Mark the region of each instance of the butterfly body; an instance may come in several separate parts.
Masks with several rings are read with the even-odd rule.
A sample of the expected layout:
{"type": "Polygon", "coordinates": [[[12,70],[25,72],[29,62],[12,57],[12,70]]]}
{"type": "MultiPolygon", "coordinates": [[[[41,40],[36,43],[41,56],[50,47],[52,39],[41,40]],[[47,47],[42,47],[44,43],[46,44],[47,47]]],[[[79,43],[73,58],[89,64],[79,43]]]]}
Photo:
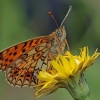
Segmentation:
{"type": "Polygon", "coordinates": [[[66,33],[65,28],[64,26],[60,26],[62,27],[58,28],[48,36],[39,37],[26,41],[10,47],[0,52],[0,69],[1,71],[5,71],[6,74],[6,78],[8,82],[14,86],[18,86],[20,87],[27,86],[32,87],[36,84],[38,84],[39,80],[38,81],[37,76],[41,70],[45,70],[49,72],[50,68],[51,70],[50,63],[58,54],[62,54],[64,50],[66,43],[65,44],[66,38],[66,33]]]}

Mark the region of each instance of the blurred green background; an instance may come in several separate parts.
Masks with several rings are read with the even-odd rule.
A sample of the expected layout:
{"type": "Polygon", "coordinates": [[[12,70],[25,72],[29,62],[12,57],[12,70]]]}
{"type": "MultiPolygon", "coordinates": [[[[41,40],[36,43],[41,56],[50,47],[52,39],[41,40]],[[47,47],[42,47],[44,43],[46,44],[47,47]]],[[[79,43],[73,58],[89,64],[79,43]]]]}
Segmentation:
{"type": "MultiPolygon", "coordinates": [[[[78,54],[79,52],[79,48],[81,48],[85,46],[89,46],[90,53],[92,54],[95,50],[98,47],[100,52],[100,1],[98,0],[0,0],[0,50],[1,50],[16,43],[38,36],[48,35],[57,28],[52,18],[48,15],[48,11],[52,11],[59,25],[63,19],[68,10],[69,6],[72,4],[73,8],[68,17],[64,23],[67,33],[67,37],[70,47],[72,53],[73,51],[73,54],[78,54]]],[[[0,74],[0,100],[36,100],[34,93],[35,93],[34,89],[26,88],[18,88],[10,86],[6,81],[5,76],[5,75],[2,71],[0,74]]],[[[100,58],[98,58],[93,66],[88,69],[85,74],[86,79],[88,84],[91,91],[91,94],[90,99],[93,100],[100,100],[100,58]]],[[[69,93],[64,89],[59,89],[58,91],[52,94],[40,98],[37,100],[73,100],[69,93]]]]}

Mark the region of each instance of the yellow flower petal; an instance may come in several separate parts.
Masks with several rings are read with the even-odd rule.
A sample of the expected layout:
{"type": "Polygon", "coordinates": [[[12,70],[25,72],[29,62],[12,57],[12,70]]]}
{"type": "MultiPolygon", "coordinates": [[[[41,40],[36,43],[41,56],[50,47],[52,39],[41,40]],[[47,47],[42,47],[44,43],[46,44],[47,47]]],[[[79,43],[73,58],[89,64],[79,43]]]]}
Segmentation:
{"type": "Polygon", "coordinates": [[[57,71],[59,73],[63,76],[64,76],[64,69],[62,67],[64,66],[61,66],[58,64],[59,63],[53,60],[51,63],[52,65],[57,71]]]}
{"type": "Polygon", "coordinates": [[[47,81],[53,78],[53,76],[45,71],[41,71],[39,74],[38,78],[41,79],[45,79],[45,81],[47,81]]]}

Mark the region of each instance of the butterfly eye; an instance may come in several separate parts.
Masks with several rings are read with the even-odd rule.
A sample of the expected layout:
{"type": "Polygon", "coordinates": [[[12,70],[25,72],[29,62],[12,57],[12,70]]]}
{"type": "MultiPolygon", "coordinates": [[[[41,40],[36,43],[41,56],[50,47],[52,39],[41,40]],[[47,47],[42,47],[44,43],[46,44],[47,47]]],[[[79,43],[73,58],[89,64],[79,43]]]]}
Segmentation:
{"type": "Polygon", "coordinates": [[[62,32],[60,31],[58,31],[57,34],[57,36],[61,37],[62,36],[62,32]]]}

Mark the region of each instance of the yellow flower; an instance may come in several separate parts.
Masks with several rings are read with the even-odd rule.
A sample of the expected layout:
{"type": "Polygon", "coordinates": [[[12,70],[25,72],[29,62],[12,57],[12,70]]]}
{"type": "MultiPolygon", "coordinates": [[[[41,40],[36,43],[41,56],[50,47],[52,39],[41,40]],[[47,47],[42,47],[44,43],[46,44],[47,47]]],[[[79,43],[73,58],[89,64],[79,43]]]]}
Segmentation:
{"type": "Polygon", "coordinates": [[[83,74],[83,73],[85,70],[86,69],[93,64],[95,60],[100,54],[100,53],[97,52],[97,49],[91,57],[89,54],[89,52],[88,47],[84,47],[83,49],[80,49],[80,54],[79,56],[75,56],[73,55],[68,51],[66,52],[64,56],[60,55],[57,56],[56,60],[54,60],[51,62],[53,69],[49,72],[51,73],[49,73],[45,71],[41,71],[38,76],[38,78],[40,81],[40,82],[36,87],[37,89],[36,96],[39,97],[43,95],[45,95],[51,93],[55,91],[59,88],[66,88],[70,93],[74,99],[82,100],[80,99],[85,100],[82,98],[85,98],[90,94],[89,89],[86,82],[85,81],[83,74]]]}

